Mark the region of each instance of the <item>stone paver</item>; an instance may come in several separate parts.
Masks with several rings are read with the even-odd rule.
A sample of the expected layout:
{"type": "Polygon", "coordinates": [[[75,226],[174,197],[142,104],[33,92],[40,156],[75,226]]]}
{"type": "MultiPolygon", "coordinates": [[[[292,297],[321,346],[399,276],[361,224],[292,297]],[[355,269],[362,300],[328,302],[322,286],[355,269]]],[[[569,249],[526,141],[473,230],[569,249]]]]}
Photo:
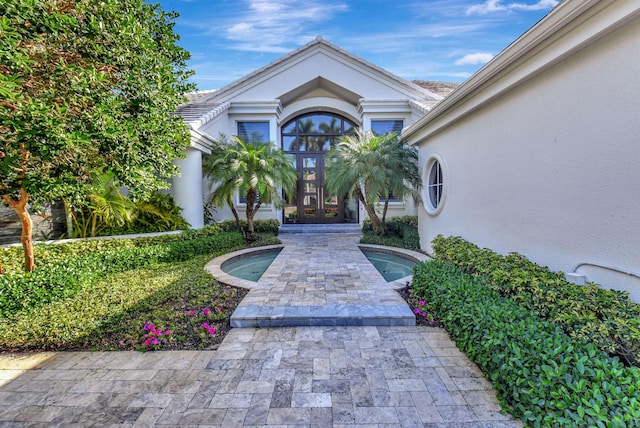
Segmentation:
{"type": "MultiPolygon", "coordinates": [[[[415,316],[395,290],[404,284],[387,283],[358,247],[359,234],[286,234],[280,236],[285,246],[258,282],[250,286],[251,290],[231,317],[232,327],[342,326],[406,326],[415,325],[415,316]]],[[[417,257],[426,258],[423,254],[417,257]]]]}
{"type": "MultiPolygon", "coordinates": [[[[234,328],[216,351],[118,352],[85,352],[21,354],[0,354],[0,426],[23,427],[76,426],[81,427],[130,426],[309,427],[522,427],[521,423],[501,413],[493,387],[486,381],[479,369],[460,352],[443,329],[411,326],[332,326],[312,327],[234,328]]],[[[259,293],[250,296],[250,305],[269,307],[352,305],[389,306],[407,306],[394,291],[380,282],[380,276],[371,265],[352,261],[360,256],[353,237],[337,236],[292,235],[284,237],[286,258],[278,257],[264,279],[271,287],[256,287],[259,293]],[[305,250],[305,243],[324,250],[326,257],[305,250]]]]}
{"type": "Polygon", "coordinates": [[[257,329],[233,329],[217,351],[71,353],[0,356],[0,426],[180,426],[197,425],[229,427],[234,426],[419,426],[518,427],[520,423],[502,414],[493,389],[474,364],[463,358],[437,357],[435,350],[449,349],[456,356],[457,350],[443,329],[428,327],[378,327],[300,327],[257,329]],[[124,359],[135,361],[124,368],[106,370],[124,359]],[[424,358],[433,358],[427,366],[424,358]]]}

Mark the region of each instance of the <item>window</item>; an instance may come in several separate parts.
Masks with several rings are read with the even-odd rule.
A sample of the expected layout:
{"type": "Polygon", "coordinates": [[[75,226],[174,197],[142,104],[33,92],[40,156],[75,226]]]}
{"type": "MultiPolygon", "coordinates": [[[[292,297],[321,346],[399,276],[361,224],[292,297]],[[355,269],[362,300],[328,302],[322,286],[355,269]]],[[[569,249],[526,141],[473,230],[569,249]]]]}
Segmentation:
{"type": "Polygon", "coordinates": [[[423,200],[423,205],[428,214],[433,215],[437,215],[442,209],[446,193],[446,183],[447,185],[446,170],[442,157],[434,153],[428,158],[425,170],[423,172],[423,181],[425,184],[422,194],[423,200]]]}
{"type": "Polygon", "coordinates": [[[269,141],[269,122],[237,122],[237,135],[241,140],[246,141],[269,141]]]}
{"type": "Polygon", "coordinates": [[[431,167],[428,184],[429,198],[431,203],[433,207],[437,209],[439,205],[441,200],[443,184],[442,177],[442,170],[439,162],[435,161],[431,167]]]}
{"type": "Polygon", "coordinates": [[[283,149],[288,152],[326,152],[334,148],[337,143],[343,135],[353,133],[356,128],[354,124],[347,119],[335,114],[329,113],[313,113],[300,116],[285,124],[282,128],[282,137],[283,149]]]}
{"type": "Polygon", "coordinates": [[[371,130],[374,134],[379,136],[394,132],[399,135],[404,127],[403,120],[371,120],[371,130]]]}

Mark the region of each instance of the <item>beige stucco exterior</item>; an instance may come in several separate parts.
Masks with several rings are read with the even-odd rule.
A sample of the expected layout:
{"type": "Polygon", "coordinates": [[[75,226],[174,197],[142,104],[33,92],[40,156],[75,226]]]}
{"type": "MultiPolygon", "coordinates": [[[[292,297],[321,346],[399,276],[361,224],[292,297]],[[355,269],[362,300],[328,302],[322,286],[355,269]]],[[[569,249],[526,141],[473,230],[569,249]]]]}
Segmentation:
{"type": "Polygon", "coordinates": [[[445,194],[437,214],[429,213],[431,206],[419,209],[421,244],[427,252],[435,235],[459,235],[479,245],[503,253],[516,251],[551,269],[577,273],[606,287],[629,291],[634,300],[640,300],[640,140],[640,2],[631,0],[563,2],[543,20],[503,52],[413,126],[403,131],[403,136],[419,147],[421,166],[437,155],[443,163],[445,194]]]}
{"type": "MultiPolygon", "coordinates": [[[[229,136],[236,135],[238,121],[257,121],[269,123],[269,140],[281,147],[281,127],[292,119],[307,113],[329,112],[341,115],[356,124],[360,129],[370,130],[372,120],[402,120],[405,126],[415,122],[442,97],[394,75],[345,51],[319,37],[312,42],[220,90],[198,95],[197,99],[182,107],[178,113],[185,118],[192,132],[192,146],[188,158],[180,161],[182,175],[174,179],[173,194],[193,227],[203,227],[202,211],[192,207],[202,205],[208,198],[209,183],[198,176],[200,157],[207,152],[212,139],[218,138],[222,134],[229,136]],[[198,191],[204,188],[204,194],[198,191]]],[[[392,203],[388,216],[415,214],[416,209],[412,201],[392,203]]],[[[256,218],[261,219],[275,218],[282,221],[282,211],[270,206],[262,207],[256,218]]],[[[228,207],[216,207],[213,218],[218,221],[233,217],[228,207]]],[[[242,214],[244,207],[237,198],[238,211],[242,214]]],[[[363,210],[358,219],[365,219],[363,210]]]]}

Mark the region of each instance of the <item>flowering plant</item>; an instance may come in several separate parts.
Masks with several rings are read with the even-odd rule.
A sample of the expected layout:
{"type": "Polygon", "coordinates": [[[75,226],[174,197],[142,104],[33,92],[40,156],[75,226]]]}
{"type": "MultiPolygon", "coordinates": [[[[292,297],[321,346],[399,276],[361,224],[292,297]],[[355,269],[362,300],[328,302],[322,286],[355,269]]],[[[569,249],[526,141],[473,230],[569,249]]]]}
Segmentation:
{"type": "Polygon", "coordinates": [[[428,304],[425,300],[420,300],[417,307],[414,308],[413,311],[417,316],[421,317],[430,324],[437,324],[437,321],[434,316],[430,313],[430,309],[428,304]]]}
{"type": "Polygon", "coordinates": [[[156,326],[153,322],[146,322],[143,327],[143,329],[146,333],[143,334],[144,344],[145,348],[159,349],[164,345],[168,344],[171,338],[172,331],[168,329],[165,330],[156,326]]]}

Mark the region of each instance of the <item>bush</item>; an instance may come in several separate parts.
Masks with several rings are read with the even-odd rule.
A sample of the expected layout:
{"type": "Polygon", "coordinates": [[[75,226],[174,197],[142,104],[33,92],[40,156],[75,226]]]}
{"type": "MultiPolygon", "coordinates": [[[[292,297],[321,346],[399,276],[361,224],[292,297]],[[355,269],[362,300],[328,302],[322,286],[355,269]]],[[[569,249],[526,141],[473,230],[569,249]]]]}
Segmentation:
{"type": "MultiPolygon", "coordinates": [[[[271,219],[267,220],[254,220],[254,230],[256,234],[269,234],[275,236],[277,236],[279,232],[280,224],[277,219],[271,219]]],[[[219,227],[224,231],[239,231],[235,220],[226,220],[220,223],[214,224],[219,227]]],[[[241,220],[240,223],[243,230],[246,231],[248,226],[246,220],[241,220]]]]}
{"type": "Polygon", "coordinates": [[[417,216],[403,216],[399,217],[393,217],[387,220],[385,226],[385,233],[381,236],[374,233],[369,219],[365,219],[362,228],[363,236],[360,242],[364,244],[372,244],[392,246],[415,250],[420,250],[420,242],[417,224],[417,216]]]}
{"type": "Polygon", "coordinates": [[[616,357],[612,358],[591,344],[570,338],[555,324],[544,320],[511,300],[501,296],[481,277],[469,275],[450,265],[435,261],[418,264],[414,270],[413,289],[416,295],[429,302],[459,348],[481,367],[498,391],[502,404],[511,408],[513,414],[532,426],[603,426],[622,427],[633,426],[640,418],[640,373],[636,367],[625,368],[616,357]]]}
{"type": "Polygon", "coordinates": [[[111,235],[138,233],[159,232],[181,230],[187,230],[190,226],[182,216],[182,208],[178,207],[170,195],[154,192],[147,201],[143,201],[137,202],[133,222],[123,230],[112,230],[102,234],[111,235]]]}
{"type": "Polygon", "coordinates": [[[621,291],[600,289],[598,285],[593,283],[581,286],[570,283],[565,280],[562,273],[554,272],[533,263],[520,254],[514,253],[505,256],[499,255],[488,249],[481,249],[459,237],[446,238],[439,236],[433,240],[433,249],[437,260],[457,266],[466,273],[480,275],[487,279],[493,289],[502,295],[509,297],[522,306],[533,311],[541,317],[560,325],[569,336],[576,339],[583,339],[593,343],[601,350],[620,357],[625,363],[637,365],[640,360],[640,306],[630,300],[627,293],[621,291]]]}
{"type": "Polygon", "coordinates": [[[83,287],[93,283],[99,279],[111,274],[144,267],[159,262],[171,262],[187,260],[197,255],[232,250],[243,246],[244,240],[240,232],[226,232],[208,236],[209,231],[200,231],[183,235],[170,236],[174,240],[160,243],[156,243],[155,238],[148,240],[120,240],[88,241],[66,244],[59,252],[57,246],[50,246],[51,254],[57,254],[45,263],[41,263],[36,271],[30,273],[24,272],[0,275],[0,317],[4,318],[11,317],[21,310],[40,306],[53,301],[73,296],[83,287]],[[82,250],[88,251],[82,254],[82,250]]]}

